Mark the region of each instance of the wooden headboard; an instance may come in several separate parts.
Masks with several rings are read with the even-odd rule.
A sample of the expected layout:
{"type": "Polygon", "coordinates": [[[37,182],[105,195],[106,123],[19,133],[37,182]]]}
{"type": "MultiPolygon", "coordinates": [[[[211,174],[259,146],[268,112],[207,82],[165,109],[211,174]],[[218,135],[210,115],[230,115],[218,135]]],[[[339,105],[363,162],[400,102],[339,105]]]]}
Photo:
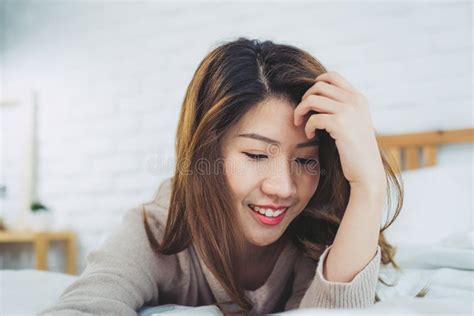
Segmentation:
{"type": "Polygon", "coordinates": [[[469,142],[474,142],[474,128],[469,128],[465,129],[443,130],[425,132],[389,135],[378,135],[377,140],[386,157],[390,163],[398,169],[398,171],[417,169],[423,167],[436,165],[437,159],[438,145],[469,142]]]}

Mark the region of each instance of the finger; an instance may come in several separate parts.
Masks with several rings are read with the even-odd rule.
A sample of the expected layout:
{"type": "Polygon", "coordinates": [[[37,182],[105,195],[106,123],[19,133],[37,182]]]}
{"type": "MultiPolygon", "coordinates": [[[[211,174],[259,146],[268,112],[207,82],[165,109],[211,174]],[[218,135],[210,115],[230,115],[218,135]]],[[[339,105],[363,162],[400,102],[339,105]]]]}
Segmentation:
{"type": "Polygon", "coordinates": [[[301,99],[303,100],[310,95],[314,94],[319,95],[325,96],[334,100],[342,102],[349,101],[351,98],[351,93],[347,91],[324,81],[317,81],[314,85],[307,90],[301,99]]]}
{"type": "Polygon", "coordinates": [[[330,133],[332,124],[332,117],[335,115],[329,114],[315,114],[311,115],[307,122],[305,126],[305,133],[309,139],[313,138],[317,129],[323,129],[330,133]]]}
{"type": "Polygon", "coordinates": [[[310,95],[304,99],[297,106],[294,111],[294,124],[297,126],[302,123],[306,114],[312,110],[318,112],[333,114],[337,113],[342,105],[342,104],[338,102],[323,96],[317,95],[310,95]]]}
{"type": "Polygon", "coordinates": [[[345,78],[340,74],[334,71],[330,71],[322,74],[317,77],[316,80],[317,81],[321,80],[334,85],[342,89],[349,91],[353,93],[358,93],[357,89],[345,78]]]}

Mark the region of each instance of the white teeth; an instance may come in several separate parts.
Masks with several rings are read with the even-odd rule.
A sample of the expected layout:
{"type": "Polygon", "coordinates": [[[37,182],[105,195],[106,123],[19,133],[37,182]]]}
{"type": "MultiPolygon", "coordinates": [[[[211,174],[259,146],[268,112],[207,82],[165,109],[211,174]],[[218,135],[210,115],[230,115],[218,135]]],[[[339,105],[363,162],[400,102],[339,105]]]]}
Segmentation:
{"type": "Polygon", "coordinates": [[[265,213],[265,216],[269,217],[273,217],[273,210],[267,209],[265,213]]]}
{"type": "Polygon", "coordinates": [[[258,207],[254,207],[255,210],[261,214],[267,216],[266,213],[267,213],[267,209],[258,207]]]}
{"type": "Polygon", "coordinates": [[[282,214],[286,209],[282,209],[274,211],[275,210],[262,208],[255,206],[252,205],[251,208],[263,215],[264,215],[268,217],[276,217],[282,214]]]}
{"type": "Polygon", "coordinates": [[[284,210],[277,210],[276,212],[275,210],[273,215],[275,216],[279,216],[280,214],[284,212],[284,210]]]}

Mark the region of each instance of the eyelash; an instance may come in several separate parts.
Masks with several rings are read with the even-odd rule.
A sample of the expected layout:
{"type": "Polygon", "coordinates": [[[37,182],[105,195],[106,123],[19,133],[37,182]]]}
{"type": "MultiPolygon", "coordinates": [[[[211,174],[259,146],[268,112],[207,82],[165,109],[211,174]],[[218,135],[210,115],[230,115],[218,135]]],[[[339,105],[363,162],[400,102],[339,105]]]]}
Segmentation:
{"type": "MultiPolygon", "coordinates": [[[[242,152],[246,155],[253,160],[258,161],[263,160],[261,159],[269,158],[265,155],[259,154],[253,154],[245,152],[242,152]]],[[[312,163],[316,161],[315,159],[310,159],[298,158],[297,161],[302,164],[307,164],[312,163]]]]}

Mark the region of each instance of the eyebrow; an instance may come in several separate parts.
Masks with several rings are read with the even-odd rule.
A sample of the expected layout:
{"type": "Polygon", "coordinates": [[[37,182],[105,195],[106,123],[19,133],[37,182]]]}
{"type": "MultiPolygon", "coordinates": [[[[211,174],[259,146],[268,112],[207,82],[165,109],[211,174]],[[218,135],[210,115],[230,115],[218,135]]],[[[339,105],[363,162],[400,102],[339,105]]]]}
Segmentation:
{"type": "MultiPolygon", "coordinates": [[[[244,134],[239,134],[238,137],[244,137],[258,140],[263,141],[270,144],[274,144],[281,145],[281,143],[280,142],[258,134],[252,133],[246,133],[244,134]]],[[[317,146],[321,143],[319,139],[316,135],[316,138],[314,138],[306,142],[302,143],[296,145],[296,148],[301,148],[313,146],[317,146]]]]}

